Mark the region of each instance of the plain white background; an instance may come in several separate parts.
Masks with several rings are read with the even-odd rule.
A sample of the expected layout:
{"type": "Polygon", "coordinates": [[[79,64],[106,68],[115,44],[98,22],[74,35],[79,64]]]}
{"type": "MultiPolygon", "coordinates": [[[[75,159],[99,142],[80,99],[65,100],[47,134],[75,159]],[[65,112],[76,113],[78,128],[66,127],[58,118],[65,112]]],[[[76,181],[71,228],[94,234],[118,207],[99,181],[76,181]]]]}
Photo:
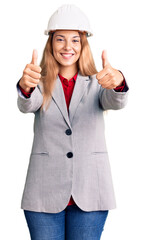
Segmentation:
{"type": "Polygon", "coordinates": [[[94,35],[89,41],[98,71],[102,70],[101,54],[103,49],[107,50],[108,58],[112,66],[123,72],[130,88],[129,99],[127,106],[123,110],[117,111],[109,111],[105,117],[106,129],[106,135],[115,190],[117,203],[117,209],[110,211],[102,237],[103,240],[129,240],[146,239],[145,225],[146,203],[145,185],[146,181],[146,152],[146,117],[145,102],[146,79],[145,68],[146,58],[145,9],[145,1],[119,0],[110,0],[86,1],[82,0],[66,1],[56,0],[50,1],[44,0],[38,1],[34,0],[30,1],[6,0],[0,5],[0,51],[1,83],[0,104],[1,102],[0,115],[1,158],[0,165],[0,239],[29,240],[29,234],[23,214],[23,210],[20,209],[20,203],[25,180],[29,157],[33,136],[33,114],[24,114],[20,113],[17,107],[17,99],[16,84],[19,79],[26,64],[31,61],[32,52],[35,47],[38,50],[39,58],[38,64],[41,58],[43,49],[48,37],[44,34],[49,18],[54,11],[64,3],[74,3],[84,11],[90,20],[94,35]]]}

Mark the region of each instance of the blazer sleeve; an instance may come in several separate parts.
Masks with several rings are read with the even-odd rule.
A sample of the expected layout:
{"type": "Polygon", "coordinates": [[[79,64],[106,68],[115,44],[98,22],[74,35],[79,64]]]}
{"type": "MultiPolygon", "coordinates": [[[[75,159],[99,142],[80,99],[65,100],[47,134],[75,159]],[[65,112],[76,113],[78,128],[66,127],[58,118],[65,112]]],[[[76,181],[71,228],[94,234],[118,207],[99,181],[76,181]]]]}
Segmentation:
{"type": "Polygon", "coordinates": [[[24,113],[33,113],[37,111],[41,106],[43,102],[43,97],[40,86],[38,85],[31,94],[32,95],[28,98],[25,98],[22,94],[18,88],[17,89],[18,94],[17,103],[19,110],[24,113]]]}
{"type": "Polygon", "coordinates": [[[124,92],[118,92],[113,89],[109,90],[110,89],[105,89],[101,87],[100,86],[99,99],[101,105],[104,110],[111,110],[109,109],[118,110],[124,108],[127,103],[129,91],[129,88],[126,82],[126,91],[124,92]]]}

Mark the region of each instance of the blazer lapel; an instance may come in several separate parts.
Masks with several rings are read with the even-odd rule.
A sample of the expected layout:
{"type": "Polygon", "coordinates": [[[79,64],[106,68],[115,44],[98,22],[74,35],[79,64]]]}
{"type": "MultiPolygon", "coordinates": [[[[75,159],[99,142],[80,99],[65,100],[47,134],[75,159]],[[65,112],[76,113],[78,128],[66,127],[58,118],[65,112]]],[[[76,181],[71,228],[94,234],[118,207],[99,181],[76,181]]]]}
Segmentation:
{"type": "Polygon", "coordinates": [[[56,80],[56,81],[55,85],[56,84],[53,91],[52,96],[57,105],[63,116],[66,122],[69,126],[71,129],[71,127],[68,114],[67,108],[66,104],[65,97],[63,89],[59,76],[58,76],[56,80]]]}
{"type": "Polygon", "coordinates": [[[78,74],[74,88],[70,103],[69,108],[69,116],[68,113],[65,98],[64,93],[61,82],[58,75],[56,80],[56,84],[54,90],[52,94],[52,96],[63,116],[66,122],[71,129],[71,125],[73,118],[74,115],[78,105],[85,91],[87,86],[90,79],[88,76],[83,76],[78,73],[78,74]]]}
{"type": "Polygon", "coordinates": [[[75,113],[79,103],[80,103],[81,99],[82,98],[84,94],[88,84],[90,80],[91,79],[87,76],[82,76],[79,72],[78,74],[74,88],[70,103],[69,108],[69,117],[71,124],[73,120],[73,118],[75,113]]]}

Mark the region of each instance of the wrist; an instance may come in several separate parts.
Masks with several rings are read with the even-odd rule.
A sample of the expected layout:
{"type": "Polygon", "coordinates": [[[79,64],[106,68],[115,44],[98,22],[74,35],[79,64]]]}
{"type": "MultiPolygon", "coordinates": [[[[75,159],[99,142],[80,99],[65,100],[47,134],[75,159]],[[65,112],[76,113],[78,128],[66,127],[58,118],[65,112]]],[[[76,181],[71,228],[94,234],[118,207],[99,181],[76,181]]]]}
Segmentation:
{"type": "Polygon", "coordinates": [[[21,79],[18,84],[20,88],[26,92],[26,93],[30,93],[31,92],[31,88],[30,87],[26,87],[21,83],[21,79]]]}
{"type": "Polygon", "coordinates": [[[119,87],[123,86],[123,82],[125,78],[124,77],[123,73],[119,70],[118,71],[120,75],[119,76],[119,84],[116,86],[119,87]]]}
{"type": "Polygon", "coordinates": [[[116,88],[121,87],[123,84],[123,80],[119,83],[120,84],[116,86],[116,88]]]}

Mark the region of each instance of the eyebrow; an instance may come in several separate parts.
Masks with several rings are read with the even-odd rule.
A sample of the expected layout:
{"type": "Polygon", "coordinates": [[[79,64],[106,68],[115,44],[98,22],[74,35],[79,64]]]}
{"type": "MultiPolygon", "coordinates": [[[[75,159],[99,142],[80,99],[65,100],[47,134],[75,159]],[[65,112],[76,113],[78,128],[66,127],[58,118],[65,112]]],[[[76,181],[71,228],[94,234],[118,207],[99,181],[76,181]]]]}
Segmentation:
{"type": "MultiPolygon", "coordinates": [[[[59,37],[57,36],[65,38],[65,36],[63,35],[57,35],[54,37],[59,37]]],[[[73,38],[80,38],[80,36],[73,36],[73,38]]]]}

